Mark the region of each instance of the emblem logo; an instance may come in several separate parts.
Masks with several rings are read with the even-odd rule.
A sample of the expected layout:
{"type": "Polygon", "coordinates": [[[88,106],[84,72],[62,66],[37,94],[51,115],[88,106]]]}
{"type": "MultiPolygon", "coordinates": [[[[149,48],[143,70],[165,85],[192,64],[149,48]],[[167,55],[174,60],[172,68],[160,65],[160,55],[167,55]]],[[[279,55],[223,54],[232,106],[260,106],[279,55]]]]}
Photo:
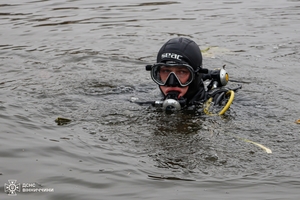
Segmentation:
{"type": "Polygon", "coordinates": [[[18,182],[17,184],[17,180],[8,180],[8,184],[5,184],[4,186],[4,190],[8,195],[12,196],[16,196],[18,194],[15,192],[20,192],[21,190],[21,186],[18,182]]]}

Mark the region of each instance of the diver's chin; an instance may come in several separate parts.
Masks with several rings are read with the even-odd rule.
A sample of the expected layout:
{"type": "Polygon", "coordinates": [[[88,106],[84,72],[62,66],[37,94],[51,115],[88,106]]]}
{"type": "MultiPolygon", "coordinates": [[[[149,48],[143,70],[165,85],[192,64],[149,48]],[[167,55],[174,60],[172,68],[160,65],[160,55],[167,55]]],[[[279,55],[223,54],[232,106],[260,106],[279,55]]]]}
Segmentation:
{"type": "Polygon", "coordinates": [[[160,86],[160,88],[164,95],[167,96],[168,93],[173,92],[178,92],[178,97],[177,97],[178,99],[182,97],[187,93],[188,87],[189,86],[181,87],[172,87],[164,86],[160,86]]]}

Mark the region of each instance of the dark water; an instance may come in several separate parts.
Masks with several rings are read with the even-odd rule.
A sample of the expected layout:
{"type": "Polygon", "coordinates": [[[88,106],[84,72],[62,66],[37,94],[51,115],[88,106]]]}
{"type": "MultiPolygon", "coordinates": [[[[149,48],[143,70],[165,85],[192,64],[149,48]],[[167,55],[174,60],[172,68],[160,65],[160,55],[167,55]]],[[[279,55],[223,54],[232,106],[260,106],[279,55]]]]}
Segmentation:
{"type": "Polygon", "coordinates": [[[300,118],[300,101],[299,38],[300,2],[295,0],[253,1],[148,1],[127,0],[122,1],[71,0],[67,1],[52,0],[30,1],[12,1],[0,1],[0,123],[1,127],[0,136],[0,199],[199,199],[298,199],[300,183],[299,153],[300,149],[300,126],[294,122],[300,118]],[[204,55],[204,66],[212,69],[226,64],[231,79],[244,82],[243,89],[238,92],[229,114],[224,117],[197,116],[185,113],[180,113],[169,115],[130,103],[129,98],[136,97],[143,99],[158,99],[158,89],[144,69],[145,64],[154,63],[157,51],[164,42],[175,36],[188,36],[198,43],[201,49],[211,48],[204,55]],[[13,198],[4,193],[4,184],[12,179],[22,183],[35,183],[44,188],[54,188],[52,193],[19,193],[13,198]],[[245,138],[269,147],[273,153],[268,154],[258,147],[237,138],[245,138]],[[73,120],[69,124],[58,126],[55,122],[56,117],[63,117],[73,120]]]}

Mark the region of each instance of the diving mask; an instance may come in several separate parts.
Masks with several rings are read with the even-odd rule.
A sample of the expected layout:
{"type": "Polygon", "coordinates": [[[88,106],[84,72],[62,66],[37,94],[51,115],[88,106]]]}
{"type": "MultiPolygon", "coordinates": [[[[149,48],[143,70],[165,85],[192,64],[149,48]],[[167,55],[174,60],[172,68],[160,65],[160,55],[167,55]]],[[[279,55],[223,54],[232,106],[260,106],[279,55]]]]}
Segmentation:
{"type": "Polygon", "coordinates": [[[184,64],[174,64],[160,63],[156,63],[158,64],[151,65],[146,66],[146,70],[151,70],[151,77],[155,83],[156,83],[161,86],[179,86],[183,87],[187,86],[194,80],[195,74],[194,70],[190,65],[184,64]]]}

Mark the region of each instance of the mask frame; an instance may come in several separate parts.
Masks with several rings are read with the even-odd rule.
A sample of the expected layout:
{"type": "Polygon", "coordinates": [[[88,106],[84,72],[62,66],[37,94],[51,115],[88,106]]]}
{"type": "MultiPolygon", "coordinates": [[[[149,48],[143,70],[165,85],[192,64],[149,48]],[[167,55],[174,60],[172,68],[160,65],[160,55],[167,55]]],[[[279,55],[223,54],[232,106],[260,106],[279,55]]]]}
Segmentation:
{"type": "Polygon", "coordinates": [[[147,65],[146,70],[151,71],[150,73],[151,75],[152,80],[157,84],[161,86],[163,86],[167,85],[168,81],[169,80],[171,75],[175,75],[174,76],[177,80],[179,84],[179,86],[183,87],[187,86],[192,83],[195,77],[195,73],[196,73],[192,67],[190,65],[186,64],[180,64],[174,63],[176,64],[162,63],[157,63],[153,65],[152,65],[150,70],[148,66],[147,65]],[[184,67],[189,70],[190,74],[190,76],[186,82],[184,83],[181,82],[179,77],[177,76],[175,72],[170,72],[165,81],[162,81],[160,77],[160,72],[161,67],[184,67]],[[148,67],[148,70],[147,68],[148,67]]]}

